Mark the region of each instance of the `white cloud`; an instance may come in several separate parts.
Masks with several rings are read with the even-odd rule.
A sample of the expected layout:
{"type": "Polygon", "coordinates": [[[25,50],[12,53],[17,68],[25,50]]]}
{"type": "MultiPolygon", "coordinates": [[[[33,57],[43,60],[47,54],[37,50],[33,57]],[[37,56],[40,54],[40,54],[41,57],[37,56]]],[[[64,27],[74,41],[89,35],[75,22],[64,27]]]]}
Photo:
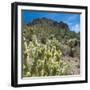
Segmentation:
{"type": "Polygon", "coordinates": [[[71,30],[77,32],[81,31],[80,30],[80,24],[76,24],[72,26],[71,25],[71,30]]]}

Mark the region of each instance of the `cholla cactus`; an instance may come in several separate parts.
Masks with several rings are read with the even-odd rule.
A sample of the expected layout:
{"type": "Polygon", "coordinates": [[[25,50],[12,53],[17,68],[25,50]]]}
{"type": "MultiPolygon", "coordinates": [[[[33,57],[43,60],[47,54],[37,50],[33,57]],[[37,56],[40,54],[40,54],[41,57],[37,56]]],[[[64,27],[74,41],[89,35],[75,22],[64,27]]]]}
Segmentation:
{"type": "Polygon", "coordinates": [[[75,38],[71,39],[69,39],[68,42],[67,42],[70,47],[70,56],[73,57],[74,57],[74,53],[76,48],[75,47],[79,45],[80,45],[80,41],[75,38]]]}
{"type": "Polygon", "coordinates": [[[76,46],[79,42],[80,41],[75,38],[72,38],[74,39],[70,39],[68,42],[68,44],[71,48],[72,47],[76,46]]]}
{"type": "Polygon", "coordinates": [[[29,43],[28,45],[25,41],[24,44],[24,57],[23,55],[24,59],[24,62],[27,62],[25,63],[23,63],[23,71],[24,69],[23,73],[24,71],[23,75],[24,77],[28,77],[29,75],[29,77],[42,76],[49,76],[60,75],[64,75],[69,74],[68,69],[69,71],[69,64],[68,64],[61,60],[61,57],[62,53],[59,47],[60,47],[60,44],[58,40],[55,40],[57,39],[53,37],[52,39],[48,39],[46,42],[46,44],[44,44],[40,42],[38,42],[37,38],[34,34],[33,40],[29,42],[29,43]]]}

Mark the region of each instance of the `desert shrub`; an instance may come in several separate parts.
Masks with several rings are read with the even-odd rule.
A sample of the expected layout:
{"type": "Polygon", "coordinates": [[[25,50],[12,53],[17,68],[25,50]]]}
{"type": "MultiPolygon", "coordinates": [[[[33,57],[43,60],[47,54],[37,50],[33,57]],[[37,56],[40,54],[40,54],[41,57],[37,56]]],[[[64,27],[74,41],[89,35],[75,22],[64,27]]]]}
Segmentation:
{"type": "Polygon", "coordinates": [[[68,43],[68,44],[71,48],[78,45],[79,41],[75,38],[71,39],[69,39],[67,43],[68,43]]]}
{"type": "Polygon", "coordinates": [[[79,58],[80,58],[80,47],[78,46],[76,46],[73,51],[73,56],[79,58]]]}
{"type": "Polygon", "coordinates": [[[71,49],[68,45],[62,44],[60,46],[61,52],[62,50],[62,55],[65,56],[69,56],[70,52],[71,52],[70,49],[71,49]]]}
{"type": "Polygon", "coordinates": [[[70,51],[69,56],[73,57],[76,56],[77,58],[77,55],[80,56],[80,51],[79,53],[80,48],[79,45],[80,47],[80,41],[75,38],[71,39],[69,39],[67,43],[70,48],[70,51]],[[77,46],[78,48],[79,50],[77,50],[77,46]]]}
{"type": "Polygon", "coordinates": [[[23,66],[23,76],[25,77],[29,77],[27,76],[31,77],[34,76],[32,77],[37,76],[48,76],[61,75],[65,75],[69,74],[69,70],[70,70],[69,64],[61,60],[61,57],[62,53],[59,47],[60,45],[59,41],[55,38],[53,37],[52,39],[48,39],[44,44],[40,42],[38,42],[36,35],[33,35],[32,39],[33,40],[29,42],[29,44],[27,44],[27,42],[24,41],[24,49],[23,54],[24,52],[23,56],[24,60],[23,63],[24,61],[23,66]]]}

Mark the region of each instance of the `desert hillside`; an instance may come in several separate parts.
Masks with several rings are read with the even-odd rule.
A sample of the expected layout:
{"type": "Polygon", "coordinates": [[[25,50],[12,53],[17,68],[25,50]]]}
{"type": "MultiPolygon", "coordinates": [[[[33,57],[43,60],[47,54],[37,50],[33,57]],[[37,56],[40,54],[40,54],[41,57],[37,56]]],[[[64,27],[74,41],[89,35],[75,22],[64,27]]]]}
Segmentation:
{"type": "Polygon", "coordinates": [[[80,32],[77,33],[73,31],[71,31],[68,24],[61,21],[59,22],[50,19],[44,18],[38,18],[27,24],[22,25],[22,31],[23,39],[22,37],[23,49],[22,51],[23,55],[23,75],[24,77],[33,76],[47,76],[64,75],[76,75],[80,74],[80,32]]]}

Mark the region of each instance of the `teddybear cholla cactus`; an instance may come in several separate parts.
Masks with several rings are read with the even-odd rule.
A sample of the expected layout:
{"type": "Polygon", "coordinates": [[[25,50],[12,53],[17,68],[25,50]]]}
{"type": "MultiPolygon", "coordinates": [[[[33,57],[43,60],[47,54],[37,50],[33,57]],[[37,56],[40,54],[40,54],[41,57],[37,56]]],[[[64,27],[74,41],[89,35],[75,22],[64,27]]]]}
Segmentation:
{"type": "Polygon", "coordinates": [[[69,74],[69,64],[61,60],[61,55],[62,55],[61,51],[59,47],[60,47],[60,44],[58,40],[57,40],[53,37],[52,39],[48,39],[46,42],[46,44],[44,44],[37,40],[37,38],[34,34],[32,40],[33,41],[31,41],[27,43],[26,39],[25,41],[24,39],[24,44],[23,49],[24,47],[23,51],[24,49],[23,54],[24,52],[23,57],[23,75],[24,77],[28,77],[43,76],[52,76],[61,75],[65,75],[69,74]]]}

